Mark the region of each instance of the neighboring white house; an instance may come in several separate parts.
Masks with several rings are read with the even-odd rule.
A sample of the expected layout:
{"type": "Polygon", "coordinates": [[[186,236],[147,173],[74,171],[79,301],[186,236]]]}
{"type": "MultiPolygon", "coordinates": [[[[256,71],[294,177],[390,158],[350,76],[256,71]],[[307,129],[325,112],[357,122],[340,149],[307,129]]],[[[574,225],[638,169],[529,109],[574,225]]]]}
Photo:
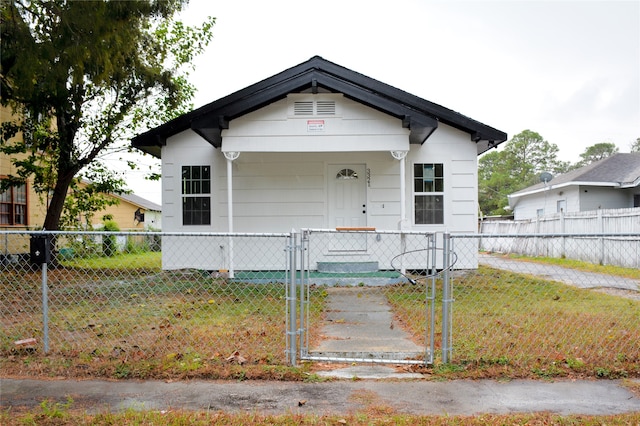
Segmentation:
{"type": "MultiPolygon", "coordinates": [[[[162,159],[162,230],[172,232],[285,232],[303,228],[371,227],[381,230],[417,230],[429,232],[477,233],[478,198],[477,191],[477,156],[508,139],[505,133],[450,110],[316,56],[305,62],[188,113],[134,138],[133,146],[162,159]]],[[[172,255],[172,242],[163,240],[163,268],[191,267],[213,270],[221,266],[215,255],[218,247],[180,246],[181,262],[172,255]],[[193,256],[184,256],[184,250],[193,250],[193,256]]],[[[469,259],[458,263],[474,267],[478,261],[472,249],[469,259]]],[[[255,260],[259,267],[270,269],[269,261],[255,260]]]]}
{"type": "Polygon", "coordinates": [[[133,213],[133,217],[132,219],[134,224],[142,224],[144,229],[145,230],[158,231],[162,230],[162,206],[144,198],[134,194],[121,194],[112,196],[122,199],[123,201],[136,207],[136,209],[133,213]]]}
{"type": "Polygon", "coordinates": [[[509,195],[509,206],[513,211],[515,220],[528,219],[559,212],[573,212],[603,209],[611,209],[640,207],[640,153],[618,153],[604,159],[556,177],[547,182],[542,182],[509,195]]]}

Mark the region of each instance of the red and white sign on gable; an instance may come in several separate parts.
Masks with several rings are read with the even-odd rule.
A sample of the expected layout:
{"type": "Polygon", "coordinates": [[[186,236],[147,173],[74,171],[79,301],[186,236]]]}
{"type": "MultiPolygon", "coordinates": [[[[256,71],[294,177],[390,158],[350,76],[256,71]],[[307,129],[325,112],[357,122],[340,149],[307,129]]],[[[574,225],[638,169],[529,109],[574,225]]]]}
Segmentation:
{"type": "Polygon", "coordinates": [[[310,132],[324,132],[325,128],[325,120],[307,120],[307,131],[310,132]]]}

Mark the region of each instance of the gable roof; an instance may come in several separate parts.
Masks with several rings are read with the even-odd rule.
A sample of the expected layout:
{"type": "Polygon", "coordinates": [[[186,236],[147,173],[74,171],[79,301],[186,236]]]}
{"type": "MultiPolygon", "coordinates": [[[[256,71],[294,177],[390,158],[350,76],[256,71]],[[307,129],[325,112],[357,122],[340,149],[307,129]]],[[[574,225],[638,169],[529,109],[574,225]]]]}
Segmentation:
{"type": "Polygon", "coordinates": [[[503,132],[441,106],[326,60],[319,56],[314,56],[309,60],[261,81],[185,114],[133,138],[131,145],[159,158],[161,147],[166,144],[167,138],[188,129],[192,129],[215,147],[220,149],[222,142],[221,131],[228,128],[229,121],[284,98],[290,93],[309,91],[316,93],[321,89],[342,94],[348,98],[402,120],[403,126],[410,129],[410,143],[421,144],[429,137],[441,122],[468,133],[471,140],[476,142],[478,155],[507,140],[507,135],[503,132]]]}
{"type": "Polygon", "coordinates": [[[544,191],[546,187],[555,188],[573,185],[602,186],[617,188],[630,188],[640,186],[640,153],[618,153],[611,156],[574,170],[556,177],[546,184],[540,183],[510,194],[509,199],[544,191]]]}
{"type": "Polygon", "coordinates": [[[133,205],[144,209],[150,211],[158,211],[158,212],[162,211],[162,206],[158,204],[137,195],[133,194],[109,194],[122,199],[128,202],[133,205]]]}
{"type": "MultiPolygon", "coordinates": [[[[106,195],[123,200],[135,206],[151,211],[162,211],[162,206],[156,203],[139,196],[132,193],[128,194],[124,193],[120,194],[112,193],[106,193],[106,195]]],[[[89,180],[85,179],[81,179],[81,184],[85,186],[93,183],[89,180]]]]}

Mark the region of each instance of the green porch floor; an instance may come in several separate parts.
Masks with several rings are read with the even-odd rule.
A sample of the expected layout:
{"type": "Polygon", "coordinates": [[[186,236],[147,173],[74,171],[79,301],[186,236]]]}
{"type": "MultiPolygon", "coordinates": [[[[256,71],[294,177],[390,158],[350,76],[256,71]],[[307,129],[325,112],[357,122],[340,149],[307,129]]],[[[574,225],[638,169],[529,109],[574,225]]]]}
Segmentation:
{"type": "MultiPolygon", "coordinates": [[[[310,279],[338,279],[343,278],[352,279],[363,278],[361,279],[374,278],[400,279],[402,275],[395,271],[358,272],[356,273],[335,273],[311,271],[308,275],[310,279]]],[[[234,275],[234,280],[239,281],[271,280],[276,281],[281,281],[285,280],[287,275],[285,271],[236,271],[234,275]]],[[[296,278],[300,278],[300,271],[297,271],[296,278]]]]}
{"type": "MultiPolygon", "coordinates": [[[[407,280],[401,274],[395,271],[359,272],[344,273],[311,271],[308,275],[310,281],[320,284],[333,284],[337,283],[352,284],[357,284],[361,283],[375,285],[404,281],[407,280]]],[[[240,282],[266,283],[271,282],[285,282],[287,278],[287,271],[236,271],[234,275],[233,281],[240,282]]],[[[300,280],[300,270],[296,274],[296,279],[300,280]]]]}

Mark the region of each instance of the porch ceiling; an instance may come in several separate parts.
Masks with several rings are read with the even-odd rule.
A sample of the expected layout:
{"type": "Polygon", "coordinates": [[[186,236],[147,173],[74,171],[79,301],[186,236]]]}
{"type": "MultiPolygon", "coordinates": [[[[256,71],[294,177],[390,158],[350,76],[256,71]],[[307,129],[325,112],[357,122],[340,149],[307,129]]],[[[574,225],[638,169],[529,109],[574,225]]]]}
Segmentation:
{"type": "Polygon", "coordinates": [[[221,147],[222,152],[362,152],[391,151],[409,151],[410,147],[408,138],[403,135],[355,135],[338,138],[330,136],[316,135],[312,137],[314,144],[309,143],[309,136],[269,137],[224,137],[221,147]],[[270,138],[274,143],[269,143],[270,138]]]}

